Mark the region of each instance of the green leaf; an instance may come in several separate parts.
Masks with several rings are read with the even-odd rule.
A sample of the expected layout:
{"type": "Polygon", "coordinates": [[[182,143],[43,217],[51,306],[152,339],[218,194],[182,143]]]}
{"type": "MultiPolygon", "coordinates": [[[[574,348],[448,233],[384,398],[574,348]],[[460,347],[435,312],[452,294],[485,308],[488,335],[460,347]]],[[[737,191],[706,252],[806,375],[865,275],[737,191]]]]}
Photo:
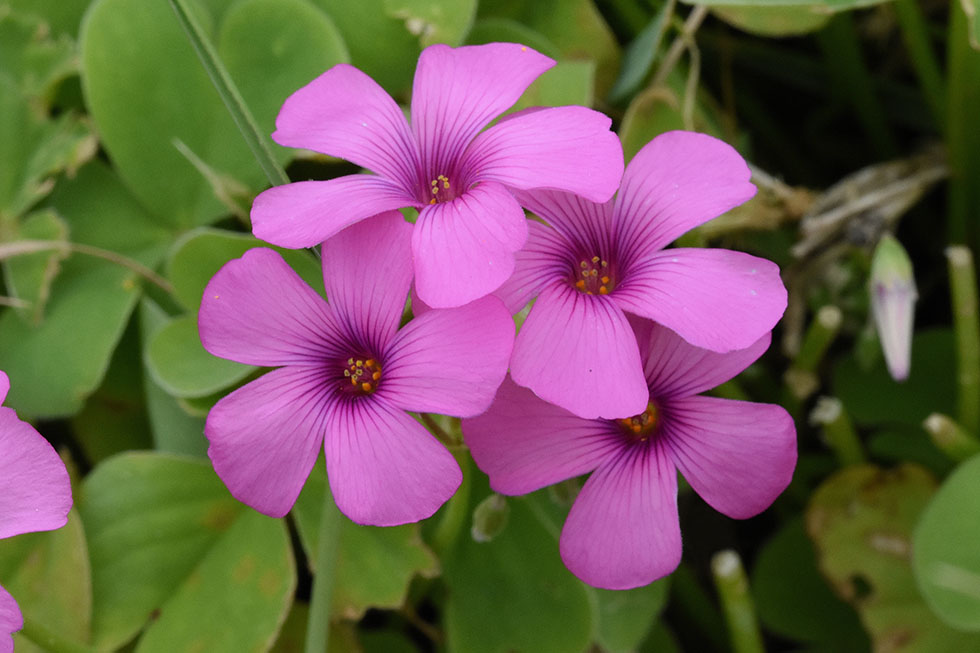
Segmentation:
{"type": "MultiPolygon", "coordinates": [[[[91,574],[84,530],[78,512],[72,509],[65,527],[54,531],[28,534],[0,541],[0,574],[4,588],[15,597],[23,613],[32,620],[74,641],[86,642],[90,639],[92,614],[91,574]]],[[[44,653],[45,649],[37,646],[21,635],[15,635],[15,648],[18,653],[44,653]]]]}
{"type": "Polygon", "coordinates": [[[665,578],[646,586],[626,591],[593,590],[597,598],[599,619],[596,641],[604,650],[614,653],[634,651],[647,636],[667,603],[669,579],[665,578]]]}
{"type": "MultiPolygon", "coordinates": [[[[44,308],[50,293],[51,285],[60,268],[60,263],[69,253],[65,250],[52,249],[47,251],[13,257],[3,261],[4,275],[9,295],[28,302],[28,306],[17,310],[19,314],[28,324],[37,325],[42,321],[44,308]]],[[[32,240],[68,241],[68,226],[57,214],[49,210],[43,210],[26,216],[18,226],[15,239],[32,240]]]]}
{"type": "Polygon", "coordinates": [[[436,43],[445,43],[451,46],[460,45],[471,27],[475,16],[477,4],[476,0],[384,0],[384,8],[388,16],[403,21],[408,32],[417,36],[423,47],[436,43]]]}
{"type": "Polygon", "coordinates": [[[152,448],[152,443],[144,400],[143,382],[141,376],[141,352],[136,321],[131,320],[117,346],[102,384],[87,400],[84,407],[70,422],[78,443],[84,451],[86,460],[93,464],[125,450],[152,448]]]}
{"type": "Polygon", "coordinates": [[[913,570],[926,601],[939,617],[954,628],[971,631],[980,631],[980,547],[976,546],[980,538],[980,522],[974,517],[980,513],[980,456],[975,456],[960,465],[946,480],[926,507],[915,530],[913,542],[913,570]]]}
{"type": "MultiPolygon", "coordinates": [[[[275,118],[287,97],[335,64],[349,62],[350,56],[340,33],[330,18],[322,11],[303,0],[245,0],[234,5],[225,16],[221,26],[218,50],[221,58],[262,131],[270,135],[275,128],[275,118]]],[[[273,152],[282,165],[294,155],[288,148],[274,147],[273,152]]]]}
{"type": "Polygon", "coordinates": [[[197,316],[192,314],[172,319],[153,333],[146,348],[146,360],[149,371],[164,390],[176,397],[199,397],[214,393],[239,381],[254,371],[254,367],[214,356],[203,348],[198,333],[197,316]]]}
{"type": "Polygon", "coordinates": [[[623,59],[622,67],[614,85],[609,94],[611,102],[619,102],[632,94],[638,89],[649,72],[659,52],[661,42],[672,14],[674,2],[664,2],[657,13],[629,45],[623,59]]]}
{"type": "Polygon", "coordinates": [[[249,235],[216,229],[202,228],[188,233],[176,242],[166,264],[167,274],[174,286],[176,299],[189,309],[195,311],[199,308],[204,289],[209,281],[223,265],[232,259],[240,257],[247,251],[255,247],[269,247],[277,251],[303,279],[322,295],[324,290],[320,263],[306,250],[288,250],[270,246],[249,235]]]}
{"type": "Polygon", "coordinates": [[[411,87],[415,65],[421,49],[419,39],[407,30],[404,21],[390,16],[386,10],[387,0],[310,0],[330,16],[344,36],[351,55],[351,63],[371,77],[395,97],[403,96],[411,87]]]}
{"type": "MultiPolygon", "coordinates": [[[[422,541],[417,523],[385,528],[359,525],[342,516],[338,557],[335,563],[335,577],[331,613],[342,618],[355,620],[361,618],[368,608],[396,608],[404,602],[410,581],[415,575],[432,576],[438,572],[437,559],[422,541]]],[[[321,508],[326,482],[325,465],[321,455],[300,495],[293,510],[301,539],[311,564],[315,569],[321,508]]]]}
{"type": "MultiPolygon", "coordinates": [[[[529,499],[512,501],[508,527],[489,543],[479,543],[464,535],[455,551],[444,563],[444,578],[449,587],[445,620],[449,650],[471,653],[503,653],[516,650],[540,653],[585,651],[593,635],[594,619],[587,588],[562,565],[555,537],[532,510],[529,499]]],[[[489,494],[484,476],[473,479],[483,485],[482,490],[472,492],[472,504],[476,505],[489,494]]]]}
{"type": "Polygon", "coordinates": [[[718,7],[712,10],[714,14],[726,22],[746,32],[761,36],[778,37],[799,36],[819,30],[830,20],[832,14],[819,6],[779,6],[757,5],[758,6],[718,7]]]}
{"type": "Polygon", "coordinates": [[[816,554],[812,543],[806,534],[802,518],[795,518],[784,525],[761,549],[752,570],[750,583],[759,619],[767,629],[787,638],[843,650],[868,650],[869,643],[854,610],[833,593],[817,567],[816,554]]]}
{"type": "MultiPolygon", "coordinates": [[[[178,405],[178,401],[161,388],[150,373],[144,358],[143,378],[146,395],[146,404],[154,446],[158,451],[201,457],[205,457],[208,443],[204,435],[205,420],[190,415],[178,405]]],[[[150,300],[144,299],[139,310],[141,342],[148,343],[152,334],[167,323],[171,318],[159,306],[150,300]]]]}
{"type": "Polygon", "coordinates": [[[39,107],[48,108],[57,84],[77,70],[74,43],[68,36],[61,35],[57,38],[52,38],[50,31],[42,19],[36,16],[4,12],[0,6],[0,72],[14,80],[24,97],[36,101],[39,107]]]}
{"type": "Polygon", "coordinates": [[[820,568],[840,596],[855,606],[876,650],[909,651],[921,652],[978,650],[980,636],[956,631],[945,625],[929,608],[917,590],[911,563],[912,531],[935,490],[935,481],[929,473],[916,465],[906,464],[889,471],[866,465],[850,467],[831,477],[816,490],[806,511],[806,528],[816,545],[820,568]]]}
{"type": "Polygon", "coordinates": [[[201,650],[230,653],[247,650],[264,650],[271,645],[290,606],[296,581],[294,564],[284,523],[255,513],[232,498],[207,462],[159,453],[126,453],[103,462],[85,479],[79,504],[87,529],[92,564],[94,605],[93,642],[100,648],[116,648],[131,639],[149,620],[154,619],[139,643],[137,651],[201,650]]]}
{"type": "Polygon", "coordinates": [[[531,84],[511,110],[515,111],[534,106],[552,106],[575,105],[592,106],[594,99],[595,65],[594,61],[559,61],[555,66],[544,73],[531,84]]]}
{"type": "Polygon", "coordinates": [[[722,6],[730,6],[799,7],[803,6],[812,7],[816,11],[835,12],[851,10],[881,4],[890,0],[681,0],[686,3],[713,7],[722,6]]]}
{"type": "Polygon", "coordinates": [[[893,381],[880,359],[874,368],[864,371],[853,357],[841,357],[834,368],[832,382],[834,394],[841,399],[855,422],[861,425],[880,425],[900,423],[919,428],[924,419],[932,412],[955,414],[955,376],[949,372],[956,367],[953,333],[948,329],[933,329],[920,331],[913,338],[910,378],[901,383],[893,381]],[[874,392],[868,392],[868,388],[875,388],[874,392]]]}
{"type": "MultiPolygon", "coordinates": [[[[8,402],[26,415],[42,417],[59,417],[73,414],[80,409],[86,397],[100,385],[112,353],[140,293],[138,279],[134,273],[114,263],[80,254],[74,254],[63,261],[62,271],[52,285],[44,322],[36,327],[27,326],[10,310],[0,315],[0,368],[17,380],[11,389],[8,402]]],[[[116,251],[153,267],[161,258],[168,235],[160,231],[114,175],[102,163],[92,163],[80,170],[74,179],[62,181],[50,199],[51,205],[67,223],[74,242],[116,251]]]]}
{"type": "Polygon", "coordinates": [[[5,0],[17,13],[35,16],[41,19],[48,24],[52,32],[59,34],[66,34],[74,38],[77,34],[82,15],[90,3],[90,0],[5,0]]]}
{"type": "Polygon", "coordinates": [[[5,162],[0,168],[0,231],[9,232],[0,235],[9,238],[10,222],[22,214],[52,190],[55,176],[63,171],[73,172],[96,153],[97,143],[88,126],[69,112],[52,120],[32,106],[7,75],[0,74],[0,160],[5,162]]]}
{"type": "Polygon", "coordinates": [[[529,3],[524,0],[484,0],[479,3],[478,18],[504,18],[519,22],[542,34],[558,47],[561,58],[575,60],[592,60],[596,62],[596,92],[599,97],[605,97],[614,83],[620,67],[620,53],[616,38],[591,0],[538,0],[529,3]]]}
{"type": "MultiPolygon", "coordinates": [[[[82,83],[87,103],[104,145],[121,176],[136,195],[165,224],[182,229],[211,222],[225,212],[205,179],[173,144],[178,139],[214,169],[257,189],[265,180],[197,58],[169,6],[165,2],[134,3],[127,0],[95,0],[81,29],[82,83]]],[[[196,3],[190,3],[203,18],[207,16],[196,3]]]]}

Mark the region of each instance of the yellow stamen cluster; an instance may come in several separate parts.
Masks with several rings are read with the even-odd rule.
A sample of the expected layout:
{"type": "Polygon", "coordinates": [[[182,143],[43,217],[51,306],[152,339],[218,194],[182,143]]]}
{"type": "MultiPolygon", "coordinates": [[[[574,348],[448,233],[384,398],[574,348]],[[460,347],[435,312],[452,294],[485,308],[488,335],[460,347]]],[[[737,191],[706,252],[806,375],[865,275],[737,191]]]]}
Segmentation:
{"type": "Polygon", "coordinates": [[[373,393],[377,388],[378,383],[382,375],[380,363],[373,359],[355,359],[352,357],[347,360],[347,367],[343,373],[344,377],[348,378],[353,389],[363,393],[373,393]]]}
{"type": "Polygon", "coordinates": [[[650,402],[646,410],[642,413],[633,417],[616,420],[617,423],[632,440],[642,442],[648,440],[657,428],[660,422],[660,416],[659,411],[655,403],[650,402]]]}
{"type": "Polygon", "coordinates": [[[612,279],[610,275],[608,262],[594,255],[591,259],[580,261],[577,277],[573,285],[581,292],[588,295],[608,295],[612,287],[612,279]]]}
{"type": "Polygon", "coordinates": [[[431,193],[433,196],[429,203],[434,204],[437,202],[439,193],[443,190],[450,190],[450,183],[448,177],[444,175],[439,175],[438,177],[430,182],[431,188],[431,193]]]}

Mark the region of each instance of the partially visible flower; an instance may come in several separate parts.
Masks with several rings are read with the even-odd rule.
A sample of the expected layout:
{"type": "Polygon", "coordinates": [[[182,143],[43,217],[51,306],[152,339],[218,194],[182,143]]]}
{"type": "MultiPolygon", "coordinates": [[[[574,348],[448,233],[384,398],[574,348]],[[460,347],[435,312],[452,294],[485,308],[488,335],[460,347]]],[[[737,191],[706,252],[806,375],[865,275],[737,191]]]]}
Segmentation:
{"type": "MultiPolygon", "coordinates": [[[[66,467],[50,444],[29,424],[19,419],[13,409],[0,406],[0,539],[30,532],[52,530],[65,526],[72,501],[70,482],[66,467]]],[[[12,633],[19,631],[24,623],[15,599],[0,586],[0,653],[13,653],[12,633]]],[[[0,405],[5,399],[10,386],[8,376],[0,371],[0,405]]]]}
{"type": "Polygon", "coordinates": [[[528,243],[518,254],[515,274],[496,292],[515,313],[537,294],[537,300],[518,334],[511,364],[511,378],[543,398],[583,417],[619,417],[642,412],[648,399],[637,345],[627,322],[627,313],[655,320],[678,333],[691,344],[719,352],[746,348],[772,329],[786,308],[787,296],[775,263],[740,252],[721,249],[664,248],[677,237],[754,196],[748,167],[735,150],[723,142],[703,134],[676,131],[660,135],[644,147],[629,164],[615,199],[600,205],[562,192],[540,191],[518,193],[521,202],[549,224],[531,222],[528,243]]]}
{"type": "Polygon", "coordinates": [[[648,394],[646,409],[631,417],[615,420],[587,420],[546,402],[508,380],[504,382],[492,407],[483,415],[462,421],[463,435],[477,465],[489,475],[491,488],[506,495],[524,494],[561,481],[592,472],[569,512],[558,543],[563,561],[576,576],[595,587],[624,589],[645,585],[674,571],[682,556],[677,506],[677,470],[709,505],[732,518],[748,518],[766,509],[790,482],[797,458],[794,421],[781,406],[695,395],[734,377],[767,349],[771,338],[767,334],[745,350],[720,354],[693,347],[671,331],[650,321],[633,318],[632,323],[641,353],[648,394]]]}
{"type": "Polygon", "coordinates": [[[886,234],[880,240],[873,254],[869,281],[872,313],[889,372],[895,381],[903,381],[909,376],[914,312],[917,293],[911,261],[901,243],[890,234],[886,234]]]}
{"type": "Polygon", "coordinates": [[[331,490],[340,510],[357,523],[387,526],[426,519],[454,493],[461,481],[461,472],[451,453],[406,411],[435,412],[456,416],[473,416],[486,410],[505,374],[514,334],[513,321],[500,301],[490,296],[455,309],[433,310],[398,328],[412,278],[409,242],[412,227],[396,211],[351,226],[323,245],[322,253],[324,280],[329,304],[298,277],[276,252],[259,247],[228,263],[208,282],[198,319],[202,345],[214,355],[254,365],[280,367],[222,398],[208,414],[205,431],[210,443],[208,452],[216,471],[235,497],[269,516],[280,517],[291,509],[323,445],[331,490]]]}
{"type": "Polygon", "coordinates": [[[412,94],[411,127],[396,102],[368,76],[347,64],[336,65],[287,99],[277,118],[274,140],[285,146],[306,148],[343,158],[376,173],[350,175],[330,180],[292,183],[267,190],[256,198],[251,214],[255,236],[284,247],[299,248],[317,245],[350,224],[388,210],[411,207],[421,210],[411,241],[418,294],[434,308],[458,306],[496,290],[514,271],[514,253],[522,247],[527,237],[526,217],[509,189],[550,188],[574,192],[599,202],[612,196],[623,172],[622,150],[608,116],[579,106],[536,109],[515,114],[481,133],[487,124],[514,104],[532,81],[556,63],[528,47],[506,42],[456,48],[433,44],[419,58],[412,94]]]}

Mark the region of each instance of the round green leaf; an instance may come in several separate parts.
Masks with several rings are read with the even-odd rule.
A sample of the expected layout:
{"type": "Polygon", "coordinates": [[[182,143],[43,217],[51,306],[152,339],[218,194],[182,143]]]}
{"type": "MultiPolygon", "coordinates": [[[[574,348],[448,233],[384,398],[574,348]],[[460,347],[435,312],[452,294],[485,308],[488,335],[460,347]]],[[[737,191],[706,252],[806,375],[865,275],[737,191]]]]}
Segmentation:
{"type": "Polygon", "coordinates": [[[980,522],[977,518],[980,513],[980,456],[975,456],[960,465],[946,480],[927,506],[916,528],[913,541],[913,568],[919,585],[928,604],[948,624],[961,630],[980,631],[980,522]]]}
{"type": "MultiPolygon", "coordinates": [[[[45,626],[74,641],[87,642],[90,638],[92,613],[91,571],[82,522],[76,510],[71,510],[66,526],[54,531],[28,534],[0,541],[0,573],[4,588],[14,595],[23,613],[32,620],[45,626]]],[[[15,648],[18,653],[43,653],[48,650],[38,646],[21,635],[15,635],[15,648]]]]}
{"type": "Polygon", "coordinates": [[[270,646],[291,604],[295,583],[295,570],[284,522],[263,517],[233,499],[207,462],[159,453],[126,453],[104,461],[85,479],[79,504],[86,526],[92,565],[94,605],[93,641],[99,648],[114,649],[130,640],[151,618],[156,617],[136,650],[144,651],[202,650],[234,653],[247,650],[264,650],[270,646]]]}
{"type": "Polygon", "coordinates": [[[822,11],[812,6],[786,7],[759,5],[761,6],[719,7],[714,9],[713,13],[726,22],[738,28],[755,35],[781,37],[802,35],[821,29],[830,19],[832,14],[826,11],[822,11]]]}
{"type": "Polygon", "coordinates": [[[627,591],[594,590],[597,599],[599,619],[596,639],[603,649],[612,653],[635,651],[657,622],[657,618],[666,605],[670,579],[665,578],[649,585],[627,591]]]}
{"type": "Polygon", "coordinates": [[[167,392],[177,397],[201,397],[231,386],[254,371],[255,367],[216,357],[205,350],[200,341],[196,315],[186,315],[171,320],[153,334],[149,341],[146,352],[146,362],[153,377],[167,392]]]}
{"type": "Polygon", "coordinates": [[[445,43],[454,47],[461,43],[471,27],[476,12],[477,0],[384,0],[385,11],[391,17],[404,21],[407,30],[418,37],[423,47],[436,43],[445,43]]]}
{"type": "Polygon", "coordinates": [[[189,232],[176,242],[166,265],[167,273],[174,286],[174,295],[188,310],[197,311],[205,288],[208,282],[223,265],[232,259],[240,257],[251,248],[264,246],[276,250],[304,280],[320,293],[324,293],[321,267],[318,261],[306,250],[288,250],[270,246],[247,234],[207,228],[202,228],[189,232]]]}
{"type": "MultiPolygon", "coordinates": [[[[228,71],[236,82],[246,104],[251,110],[261,131],[270,135],[275,127],[275,118],[285,99],[292,93],[337,63],[347,63],[350,58],[344,40],[331,19],[322,11],[303,0],[246,0],[233,6],[226,15],[220,31],[219,53],[228,71]]],[[[274,146],[273,150],[279,162],[284,163],[293,155],[290,149],[274,146]]]]}

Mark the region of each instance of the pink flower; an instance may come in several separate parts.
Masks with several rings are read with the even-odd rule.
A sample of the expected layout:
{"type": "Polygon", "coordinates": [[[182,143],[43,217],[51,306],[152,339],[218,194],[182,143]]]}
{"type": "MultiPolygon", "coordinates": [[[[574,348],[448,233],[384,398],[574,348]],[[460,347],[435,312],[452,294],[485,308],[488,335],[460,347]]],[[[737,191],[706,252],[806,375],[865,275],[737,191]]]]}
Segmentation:
{"type": "Polygon", "coordinates": [[[616,420],[586,420],[541,400],[531,392],[506,380],[488,413],[462,422],[464,437],[478,466],[489,475],[491,488],[503,494],[523,494],[566,479],[592,472],[570,510],[560,537],[560,552],[565,565],[583,581],[601,588],[624,589],[645,585],[674,571],[682,555],[676,498],[678,469],[701,497],[714,508],[733,518],[749,518],[767,508],[789,483],[796,463],[795,430],[791,416],[780,406],[693,395],[733,378],[766,350],[770,340],[768,333],[745,350],[721,354],[693,347],[671,331],[651,321],[631,319],[641,353],[648,392],[647,408],[631,418],[616,420]]]}
{"type": "Polygon", "coordinates": [[[488,407],[505,374],[514,334],[514,325],[502,302],[490,296],[455,309],[430,311],[398,329],[412,277],[409,243],[412,228],[396,211],[351,226],[323,245],[324,280],[329,304],[297,276],[275,251],[258,248],[227,264],[208,282],[198,320],[203,347],[216,356],[260,366],[282,366],[222,398],[208,414],[205,431],[210,443],[208,452],[216,471],[235,497],[269,516],[280,517],[291,509],[323,445],[331,489],[339,509],[357,523],[391,525],[426,519],[457,490],[462,474],[452,455],[406,411],[435,412],[458,416],[476,416],[488,407]]]}
{"type": "Polygon", "coordinates": [[[518,254],[515,274],[496,292],[515,313],[537,294],[537,300],[516,339],[511,366],[512,379],[541,397],[582,417],[621,417],[642,412],[648,400],[638,348],[627,321],[626,313],[652,319],[673,330],[693,345],[719,352],[745,349],[774,327],[786,307],[786,292],[775,263],[746,254],[722,249],[663,249],[679,235],[751,198],[755,193],[746,164],[732,147],[707,135],[679,131],[662,134],[645,146],[628,165],[616,199],[600,205],[566,193],[547,191],[518,193],[523,204],[551,225],[532,222],[527,246],[518,254]]]}
{"type": "Polygon", "coordinates": [[[514,267],[514,253],[522,247],[528,235],[524,213],[508,189],[551,188],[574,192],[599,202],[612,196],[623,172],[622,150],[606,115],[578,106],[523,111],[480,133],[487,124],[514,104],[531,82],[556,62],[527,47],[506,42],[455,48],[433,44],[420,55],[414,82],[410,126],[396,102],[368,76],[347,64],[335,66],[288,98],[279,113],[273,138],[282,145],[305,148],[346,159],[377,174],[354,174],[326,181],[299,182],[271,188],[256,198],[251,214],[255,236],[290,249],[318,244],[350,224],[387,210],[411,207],[421,210],[412,239],[417,290],[424,301],[434,307],[456,307],[494,291],[509,277],[514,267]]]}
{"type": "MultiPolygon", "coordinates": [[[[18,418],[14,410],[0,406],[0,539],[25,533],[57,529],[65,525],[72,501],[69,477],[65,465],[51,446],[32,426],[18,418]]],[[[13,653],[13,643],[11,634],[21,629],[23,622],[17,603],[7,591],[0,587],[0,653],[13,653]]],[[[9,387],[9,380],[5,373],[0,372],[0,405],[6,397],[9,387]]]]}

